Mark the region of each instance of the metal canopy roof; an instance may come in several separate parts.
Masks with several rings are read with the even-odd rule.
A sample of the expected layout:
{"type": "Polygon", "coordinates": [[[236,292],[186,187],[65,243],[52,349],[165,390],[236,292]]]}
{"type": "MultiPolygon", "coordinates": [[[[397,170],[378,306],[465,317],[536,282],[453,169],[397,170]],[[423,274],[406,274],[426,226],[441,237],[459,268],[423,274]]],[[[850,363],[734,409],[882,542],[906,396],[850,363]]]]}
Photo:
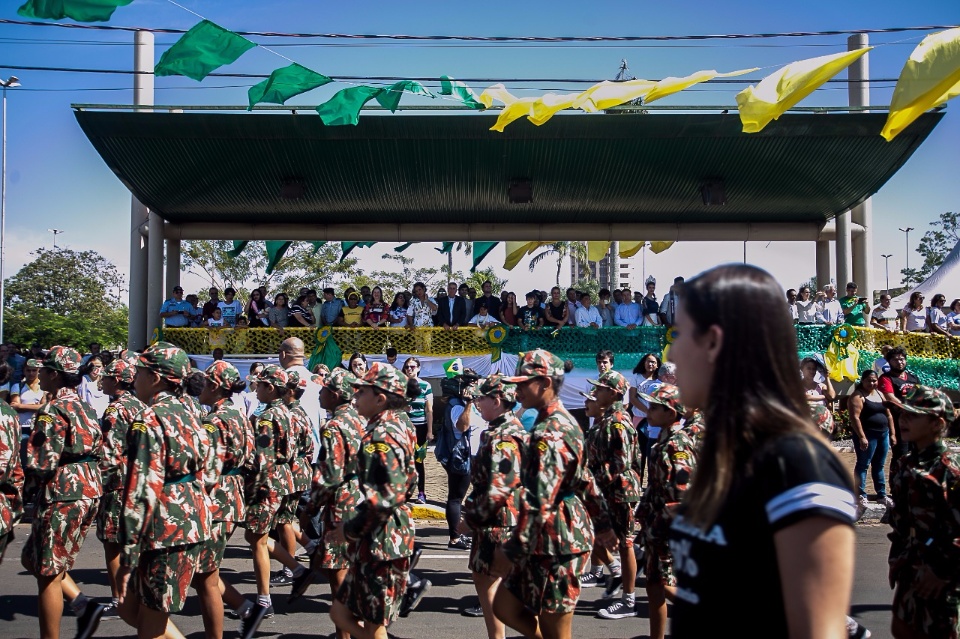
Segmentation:
{"type": "Polygon", "coordinates": [[[886,113],[786,114],[758,134],[743,134],[737,114],[561,114],[540,128],[521,120],[500,133],[488,131],[494,118],[477,114],[407,115],[364,115],[357,126],[325,127],[316,115],[76,111],[78,122],[106,163],[139,200],[171,222],[436,224],[441,223],[584,223],[823,222],[872,196],[906,161],[938,123],[943,113],[927,112],[890,144],[879,136],[886,113]],[[700,186],[717,181],[723,183],[726,205],[705,206],[700,186]],[[507,190],[516,179],[532,183],[532,203],[511,203],[507,190]],[[280,197],[284,180],[303,185],[301,198],[280,197]]]}

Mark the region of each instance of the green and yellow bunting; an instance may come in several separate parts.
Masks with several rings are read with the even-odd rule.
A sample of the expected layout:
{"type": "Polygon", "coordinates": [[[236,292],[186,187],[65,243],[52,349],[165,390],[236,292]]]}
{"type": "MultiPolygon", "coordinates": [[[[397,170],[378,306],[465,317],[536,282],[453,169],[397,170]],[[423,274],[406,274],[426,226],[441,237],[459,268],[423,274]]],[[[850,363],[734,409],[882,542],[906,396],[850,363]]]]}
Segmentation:
{"type": "Polygon", "coordinates": [[[443,75],[441,78],[441,86],[440,95],[447,96],[452,96],[470,108],[480,110],[486,108],[472,89],[462,82],[454,80],[451,76],[443,75]]]}
{"type": "Polygon", "coordinates": [[[221,27],[207,20],[203,20],[188,31],[163,54],[154,71],[156,76],[182,75],[200,81],[213,71],[222,66],[231,64],[247,51],[257,46],[254,42],[221,27]]]}
{"type": "Polygon", "coordinates": [[[233,258],[238,257],[245,249],[249,242],[240,240],[233,240],[233,250],[228,251],[227,255],[233,258]]]}
{"type": "Polygon", "coordinates": [[[314,71],[295,63],[273,71],[269,78],[251,87],[248,91],[249,111],[258,103],[284,104],[288,99],[327,84],[334,81],[329,77],[314,71]]]}
{"type": "Polygon", "coordinates": [[[342,255],[339,262],[343,262],[354,249],[360,247],[369,247],[373,246],[377,242],[341,242],[342,255]]]}
{"type": "Polygon", "coordinates": [[[499,242],[474,242],[472,251],[473,263],[471,268],[471,272],[475,272],[479,265],[490,252],[496,247],[499,242]]]}
{"type": "Polygon", "coordinates": [[[376,98],[379,103],[385,108],[389,109],[391,112],[395,112],[404,93],[408,93],[432,98],[436,97],[431,93],[419,82],[408,80],[397,82],[383,90],[376,98]]]}
{"type": "Polygon", "coordinates": [[[284,256],[286,252],[292,244],[292,241],[265,241],[266,251],[268,258],[268,263],[264,272],[268,275],[272,274],[277,264],[284,256]]]}
{"type": "Polygon", "coordinates": [[[57,20],[69,18],[79,22],[104,22],[109,20],[117,7],[129,5],[133,0],[29,0],[17,10],[18,15],[28,18],[57,20]]]}
{"type": "Polygon", "coordinates": [[[359,112],[366,103],[375,98],[384,90],[380,88],[367,86],[356,86],[346,88],[338,92],[328,101],[315,108],[325,126],[351,125],[357,125],[359,121],[359,112]]]}

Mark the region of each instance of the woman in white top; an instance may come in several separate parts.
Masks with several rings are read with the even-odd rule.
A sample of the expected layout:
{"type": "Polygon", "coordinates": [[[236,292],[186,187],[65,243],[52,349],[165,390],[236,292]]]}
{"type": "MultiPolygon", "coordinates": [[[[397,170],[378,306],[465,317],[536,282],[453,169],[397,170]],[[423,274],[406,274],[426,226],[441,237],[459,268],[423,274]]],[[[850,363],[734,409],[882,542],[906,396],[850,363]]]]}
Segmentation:
{"type": "Polygon", "coordinates": [[[926,312],[923,306],[924,297],[922,293],[916,291],[911,294],[909,302],[904,308],[901,315],[901,330],[905,332],[926,332],[926,312]]]}
{"type": "Polygon", "coordinates": [[[960,336],[960,299],[956,299],[951,302],[950,309],[951,312],[947,314],[946,318],[947,328],[952,336],[960,336]]]}
{"type": "Polygon", "coordinates": [[[818,308],[815,300],[811,298],[811,291],[809,286],[802,286],[799,291],[798,297],[795,304],[797,312],[797,322],[800,324],[813,324],[817,323],[817,312],[818,308]]]}
{"type": "Polygon", "coordinates": [[[109,397],[100,387],[100,378],[103,368],[102,360],[96,356],[91,358],[80,370],[82,377],[81,382],[78,388],[78,393],[81,399],[89,404],[95,411],[98,418],[102,416],[109,403],[109,397]]]}
{"type": "Polygon", "coordinates": [[[18,385],[12,385],[10,396],[10,406],[18,412],[18,417],[22,432],[28,432],[32,427],[34,418],[40,407],[48,401],[47,393],[40,388],[39,377],[40,362],[35,359],[30,359],[25,363],[24,374],[24,381],[18,385]]]}
{"type": "Polygon", "coordinates": [[[943,311],[943,307],[946,301],[945,295],[939,294],[935,294],[931,301],[931,305],[927,310],[926,325],[926,329],[929,333],[942,335],[947,337],[951,336],[947,326],[947,320],[946,315],[943,311]]]}
{"type": "Polygon", "coordinates": [[[880,295],[880,305],[873,309],[870,319],[870,324],[872,327],[882,329],[892,333],[897,331],[899,327],[899,313],[890,306],[891,302],[891,298],[889,294],[885,293],[880,295]]]}

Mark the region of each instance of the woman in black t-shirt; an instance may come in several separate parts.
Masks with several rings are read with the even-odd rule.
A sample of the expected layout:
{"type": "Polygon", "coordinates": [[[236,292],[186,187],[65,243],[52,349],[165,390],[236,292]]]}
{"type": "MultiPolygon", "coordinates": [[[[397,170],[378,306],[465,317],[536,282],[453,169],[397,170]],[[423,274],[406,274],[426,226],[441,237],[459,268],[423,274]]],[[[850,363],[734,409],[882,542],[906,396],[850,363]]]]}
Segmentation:
{"type": "Polygon", "coordinates": [[[670,533],[677,587],[671,635],[676,639],[715,635],[717,620],[730,620],[729,635],[741,637],[846,638],[845,623],[853,579],[855,505],[852,478],[812,422],[797,369],[796,340],[792,321],[776,281],[766,271],[747,265],[726,265],[709,270],[683,285],[675,325],[678,335],[670,354],[677,367],[677,381],[684,404],[704,409],[706,423],[698,469],[670,533]]]}
{"type": "Polygon", "coordinates": [[[545,305],[545,326],[552,328],[561,328],[567,324],[569,310],[566,301],[560,298],[561,291],[558,287],[554,287],[551,291],[551,301],[545,305]]]}

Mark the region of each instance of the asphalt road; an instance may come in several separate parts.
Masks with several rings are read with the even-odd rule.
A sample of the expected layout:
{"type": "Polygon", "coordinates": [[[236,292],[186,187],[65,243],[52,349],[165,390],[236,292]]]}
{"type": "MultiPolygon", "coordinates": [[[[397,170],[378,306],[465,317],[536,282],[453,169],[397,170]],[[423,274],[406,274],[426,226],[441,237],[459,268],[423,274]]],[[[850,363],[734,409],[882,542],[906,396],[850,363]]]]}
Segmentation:
{"type": "MultiPolygon", "coordinates": [[[[485,636],[483,620],[461,616],[459,610],[476,604],[475,592],[466,565],[467,553],[446,551],[446,530],[433,524],[420,526],[417,540],[424,548],[424,555],[417,570],[420,576],[430,579],[433,585],[416,611],[408,618],[399,620],[389,628],[391,636],[401,638],[481,638],[485,636]]],[[[853,615],[871,630],[875,639],[889,638],[890,603],[893,596],[886,583],[887,526],[860,525],[857,538],[856,577],[853,595],[853,615]]],[[[29,527],[21,525],[0,569],[0,637],[7,639],[38,637],[36,581],[20,567],[19,554],[29,527]]],[[[258,637],[265,639],[286,639],[333,637],[333,626],[328,616],[330,596],[327,583],[318,583],[311,588],[304,599],[291,605],[286,604],[287,587],[275,593],[273,601],[278,614],[262,624],[258,637]]],[[[584,589],[574,624],[574,635],[580,639],[611,639],[646,636],[649,630],[642,587],[638,587],[639,615],[634,619],[611,621],[595,618],[596,613],[602,606],[602,590],[597,588],[584,589]]],[[[72,575],[88,595],[100,598],[107,597],[109,592],[103,565],[102,548],[91,531],[72,575]]],[[[254,591],[249,553],[236,534],[227,550],[223,568],[223,575],[247,595],[254,591]]],[[[182,613],[173,620],[190,639],[202,639],[203,633],[195,595],[182,613]]],[[[751,594],[745,591],[742,611],[732,611],[729,617],[717,620],[718,636],[736,636],[734,624],[737,614],[750,614],[751,594]]],[[[119,620],[102,622],[97,637],[133,636],[132,630],[119,620]]],[[[76,620],[67,613],[62,624],[63,637],[74,637],[76,620]]],[[[236,637],[237,621],[227,618],[225,637],[236,637]]]]}

